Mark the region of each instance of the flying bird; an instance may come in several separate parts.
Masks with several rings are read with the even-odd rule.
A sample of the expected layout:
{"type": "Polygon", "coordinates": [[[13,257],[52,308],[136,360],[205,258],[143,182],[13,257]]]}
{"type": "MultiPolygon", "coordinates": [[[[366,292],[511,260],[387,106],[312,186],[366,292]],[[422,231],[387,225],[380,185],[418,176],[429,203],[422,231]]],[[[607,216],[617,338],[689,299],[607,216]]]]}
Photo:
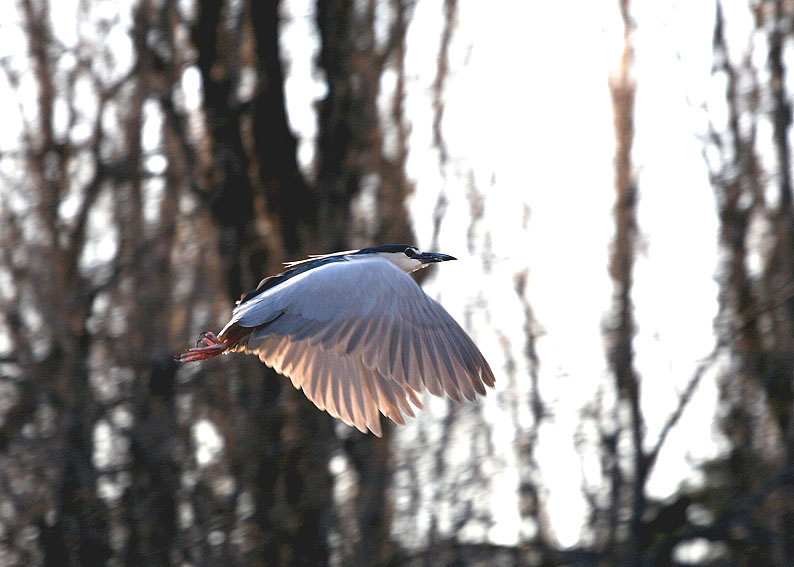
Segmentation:
{"type": "Polygon", "coordinates": [[[386,245],[316,256],[286,264],[286,271],[266,279],[238,301],[230,320],[218,335],[204,331],[195,347],[176,357],[179,362],[195,362],[231,352],[242,352],[258,356],[262,362],[288,378],[319,408],[363,432],[382,435],[379,412],[398,424],[405,424],[403,414],[414,417],[413,407],[424,409],[419,396],[426,390],[434,395],[473,401],[477,394],[486,395],[485,386],[494,386],[494,375],[479,349],[451,315],[419,287],[409,273],[434,263],[456,259],[449,255],[422,251],[410,245],[386,245]]]}

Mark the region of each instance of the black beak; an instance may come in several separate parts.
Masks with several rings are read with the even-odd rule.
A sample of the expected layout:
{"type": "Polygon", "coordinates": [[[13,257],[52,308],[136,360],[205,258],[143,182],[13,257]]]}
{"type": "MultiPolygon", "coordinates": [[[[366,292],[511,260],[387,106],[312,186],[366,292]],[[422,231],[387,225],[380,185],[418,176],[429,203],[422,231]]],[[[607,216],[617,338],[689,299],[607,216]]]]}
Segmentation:
{"type": "Polygon", "coordinates": [[[420,261],[424,264],[441,262],[446,261],[454,260],[458,259],[452,256],[440,253],[424,252],[423,253],[413,256],[413,258],[420,261]]]}

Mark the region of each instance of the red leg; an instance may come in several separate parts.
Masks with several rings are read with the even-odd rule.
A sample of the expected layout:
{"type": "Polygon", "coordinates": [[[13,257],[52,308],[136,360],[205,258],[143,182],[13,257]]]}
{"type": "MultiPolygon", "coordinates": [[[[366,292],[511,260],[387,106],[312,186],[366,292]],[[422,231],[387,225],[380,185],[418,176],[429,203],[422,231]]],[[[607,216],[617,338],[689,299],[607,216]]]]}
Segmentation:
{"type": "Polygon", "coordinates": [[[225,340],[223,340],[213,333],[208,331],[202,333],[197,342],[196,346],[175,357],[176,362],[191,362],[203,360],[214,357],[227,352],[236,345],[247,335],[253,331],[253,328],[243,328],[235,325],[225,334],[225,340]]]}
{"type": "Polygon", "coordinates": [[[175,360],[182,363],[187,362],[191,362],[203,360],[217,356],[225,352],[232,344],[231,342],[223,341],[218,338],[213,332],[205,332],[201,334],[196,346],[175,357],[175,360]]]}

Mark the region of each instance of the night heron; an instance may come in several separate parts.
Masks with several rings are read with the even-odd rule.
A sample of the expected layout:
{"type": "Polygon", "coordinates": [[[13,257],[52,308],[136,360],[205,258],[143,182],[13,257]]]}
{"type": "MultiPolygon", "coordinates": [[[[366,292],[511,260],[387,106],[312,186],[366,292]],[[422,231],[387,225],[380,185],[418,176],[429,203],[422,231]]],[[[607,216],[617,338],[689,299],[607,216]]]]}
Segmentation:
{"type": "Polygon", "coordinates": [[[405,423],[403,414],[415,416],[411,405],[423,409],[419,396],[426,389],[433,395],[473,401],[477,394],[486,395],[485,385],[494,386],[494,374],[473,341],[442,306],[425,294],[408,273],[433,263],[456,259],[451,256],[421,251],[410,245],[386,245],[319,256],[287,264],[285,272],[265,279],[238,302],[231,319],[217,336],[210,332],[203,333],[197,345],[176,358],[181,362],[199,361],[232,351],[253,354],[275,371],[289,378],[316,406],[361,431],[382,435],[378,411],[400,425],[405,423]]]}

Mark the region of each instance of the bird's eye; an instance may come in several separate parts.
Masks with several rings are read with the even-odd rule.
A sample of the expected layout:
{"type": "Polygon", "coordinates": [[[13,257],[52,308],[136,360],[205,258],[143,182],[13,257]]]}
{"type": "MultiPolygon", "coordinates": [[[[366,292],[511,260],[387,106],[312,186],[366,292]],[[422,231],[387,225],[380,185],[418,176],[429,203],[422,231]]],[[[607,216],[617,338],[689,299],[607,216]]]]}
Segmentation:
{"type": "Polygon", "coordinates": [[[404,253],[407,257],[412,258],[415,254],[415,253],[414,249],[410,248],[406,248],[404,252],[404,253]]]}

